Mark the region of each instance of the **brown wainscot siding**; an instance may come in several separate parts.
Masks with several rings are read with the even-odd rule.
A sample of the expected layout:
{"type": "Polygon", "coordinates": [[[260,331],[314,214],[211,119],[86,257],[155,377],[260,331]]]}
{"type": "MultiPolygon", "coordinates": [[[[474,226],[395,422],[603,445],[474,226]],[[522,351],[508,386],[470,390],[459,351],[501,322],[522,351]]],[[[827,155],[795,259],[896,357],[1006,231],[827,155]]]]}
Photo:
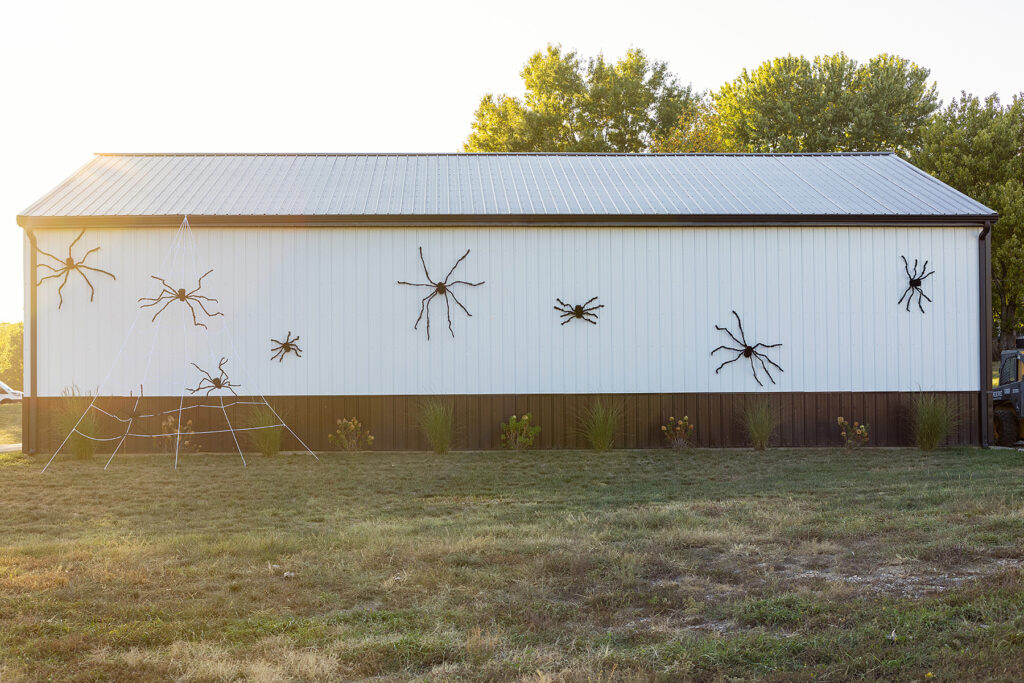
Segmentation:
{"type": "MultiPolygon", "coordinates": [[[[615,447],[634,449],[662,447],[660,425],[669,416],[688,416],[696,424],[695,441],[699,447],[744,447],[746,443],[739,420],[745,405],[764,396],[779,414],[780,424],[773,446],[834,446],[840,443],[836,419],[839,415],[870,424],[872,446],[905,446],[910,444],[909,409],[912,394],[899,392],[742,394],[488,395],[462,395],[439,397],[454,404],[458,449],[479,450],[499,448],[499,426],[509,415],[532,413],[534,423],[542,427],[537,448],[581,448],[585,446],[576,429],[577,417],[584,407],[598,397],[620,407],[622,416],[615,447]]],[[[327,437],[339,417],[357,417],[375,436],[375,450],[427,450],[427,444],[414,424],[418,407],[428,396],[287,396],[268,399],[297,434],[316,451],[330,450],[327,437]]],[[[62,399],[47,397],[38,400],[38,424],[32,424],[26,411],[25,449],[30,452],[52,452],[63,437],[49,427],[49,418],[62,399]]],[[[949,444],[977,444],[979,435],[979,404],[976,392],[939,392],[954,404],[961,421],[949,440],[949,444]]],[[[185,410],[186,420],[190,414],[195,432],[224,429],[224,416],[219,409],[185,410]]],[[[204,451],[223,452],[235,449],[229,433],[195,437],[204,451]]],[[[96,404],[111,414],[126,414],[136,399],[125,397],[100,398],[96,404]]],[[[179,397],[146,397],[144,409],[148,412],[178,409],[179,397]]],[[[122,450],[129,452],[150,452],[160,447],[156,440],[129,437],[122,450]]],[[[99,414],[100,437],[114,437],[123,431],[125,425],[99,414]]],[[[159,421],[151,418],[135,424],[133,432],[160,433],[159,421]]],[[[226,410],[235,427],[242,423],[245,406],[233,406],[226,410]]],[[[286,433],[283,444],[286,449],[299,449],[297,442],[286,433]]],[[[110,452],[116,441],[101,443],[100,452],[110,452]]],[[[185,400],[185,407],[199,400],[194,398],[185,400]]],[[[204,402],[219,405],[219,399],[204,402]]]]}

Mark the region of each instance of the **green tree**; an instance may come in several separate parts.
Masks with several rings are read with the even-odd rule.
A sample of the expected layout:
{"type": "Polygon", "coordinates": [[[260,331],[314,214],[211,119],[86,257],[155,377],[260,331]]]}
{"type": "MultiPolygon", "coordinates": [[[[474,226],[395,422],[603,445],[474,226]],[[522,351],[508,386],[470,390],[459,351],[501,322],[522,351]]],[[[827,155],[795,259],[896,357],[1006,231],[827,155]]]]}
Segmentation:
{"type": "Polygon", "coordinates": [[[1020,314],[1024,301],[1024,93],[1017,94],[1010,104],[1003,106],[995,93],[983,100],[964,92],[934,118],[923,134],[923,146],[911,159],[916,165],[948,184],[997,211],[1001,215],[992,228],[993,313],[998,331],[998,346],[1003,349],[1013,348],[1017,331],[1021,328],[1020,314]]]}
{"type": "Polygon", "coordinates": [[[16,389],[21,389],[23,381],[23,323],[0,323],[0,381],[16,389]]]}
{"type": "Polygon", "coordinates": [[[905,156],[920,145],[921,131],[939,106],[934,83],[928,84],[929,70],[897,56],[881,54],[862,64],[840,53],[812,59],[791,55],[765,62],[751,72],[744,69],[740,76],[711,95],[702,116],[695,120],[684,117],[658,148],[668,151],[806,152],[828,152],[892,150],[905,156]]]}
{"type": "Polygon", "coordinates": [[[549,45],[546,50],[533,53],[521,73],[526,92],[522,98],[501,94],[485,94],[475,113],[472,131],[464,145],[465,152],[643,152],[651,150],[654,141],[669,134],[686,110],[696,105],[698,98],[689,86],[681,87],[664,62],[649,59],[641,49],[630,49],[620,61],[609,63],[602,54],[583,63],[575,51],[563,52],[560,46],[549,45]]]}

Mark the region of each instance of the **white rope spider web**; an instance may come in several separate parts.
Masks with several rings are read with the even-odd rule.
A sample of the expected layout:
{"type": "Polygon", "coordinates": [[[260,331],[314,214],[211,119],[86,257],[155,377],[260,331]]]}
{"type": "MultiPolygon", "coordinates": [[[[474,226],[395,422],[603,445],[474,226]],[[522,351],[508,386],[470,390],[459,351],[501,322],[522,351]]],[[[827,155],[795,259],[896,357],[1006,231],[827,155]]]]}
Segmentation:
{"type": "MultiPolygon", "coordinates": [[[[174,439],[174,468],[177,469],[183,440],[199,435],[230,434],[243,465],[248,466],[237,434],[256,430],[285,429],[318,462],[318,457],[282,418],[262,394],[245,393],[246,380],[252,378],[245,373],[244,361],[237,361],[243,376],[239,383],[223,384],[201,378],[208,373],[189,359],[188,336],[184,331],[193,326],[186,314],[185,307],[181,307],[182,337],[180,365],[179,404],[175,409],[142,411],[145,384],[149,379],[164,317],[152,320],[152,338],[139,385],[139,394],[135,399],[127,415],[118,415],[100,406],[97,402],[103,395],[109,381],[137,328],[143,309],[138,309],[106,374],[79,418],[42,469],[46,471],[74,435],[100,443],[116,443],[103,469],[107,469],[128,438],[157,439],[174,439]],[[233,426],[227,409],[236,406],[265,406],[276,420],[271,424],[252,426],[233,426]],[[222,413],[226,428],[197,431],[182,429],[182,419],[187,411],[211,410],[222,413]],[[80,428],[83,421],[90,413],[97,415],[116,433],[110,437],[84,433],[80,428]],[[174,431],[155,433],[138,428],[140,421],[175,416],[174,431]],[[205,394],[199,393],[199,403],[185,405],[185,398],[196,393],[187,386],[189,382],[199,382],[205,394]],[[229,390],[231,401],[225,403],[225,394],[229,390]],[[235,390],[242,388],[242,397],[238,399],[235,390]],[[202,374],[194,372],[197,367],[202,374]]],[[[199,271],[194,237],[186,215],[181,223],[160,269],[170,266],[170,272],[178,271],[183,282],[189,273],[185,272],[191,267],[193,280],[199,271]]],[[[221,316],[219,331],[216,335],[208,330],[204,335],[208,352],[212,350],[215,336],[231,355],[232,360],[240,358],[226,318],[221,316]]]]}

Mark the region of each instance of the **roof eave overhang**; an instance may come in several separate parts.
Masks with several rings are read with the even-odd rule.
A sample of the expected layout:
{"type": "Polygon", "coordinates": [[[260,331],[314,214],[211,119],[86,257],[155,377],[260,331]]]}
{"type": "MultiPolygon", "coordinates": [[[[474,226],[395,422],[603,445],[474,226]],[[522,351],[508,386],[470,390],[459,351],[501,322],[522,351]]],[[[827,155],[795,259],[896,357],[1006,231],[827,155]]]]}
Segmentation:
{"type": "MultiPolygon", "coordinates": [[[[646,226],[650,227],[753,226],[876,226],[982,227],[998,219],[998,213],[971,215],[868,215],[832,214],[810,215],[753,214],[677,215],[560,215],[552,214],[508,215],[229,215],[188,215],[189,222],[192,228],[317,227],[542,227],[550,226],[613,227],[646,226]]],[[[178,228],[183,216],[177,214],[140,216],[128,215],[104,216],[17,216],[18,225],[25,229],[88,228],[178,228]]]]}

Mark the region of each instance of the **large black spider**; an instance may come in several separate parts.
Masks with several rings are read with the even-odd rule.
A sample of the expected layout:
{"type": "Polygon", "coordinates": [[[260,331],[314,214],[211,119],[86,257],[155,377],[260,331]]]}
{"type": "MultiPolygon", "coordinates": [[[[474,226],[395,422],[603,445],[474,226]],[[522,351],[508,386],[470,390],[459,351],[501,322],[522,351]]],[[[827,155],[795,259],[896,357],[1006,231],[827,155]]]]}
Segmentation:
{"type": "Polygon", "coordinates": [[[232,387],[241,386],[231,383],[226,372],[223,368],[228,359],[222,357],[218,365],[219,374],[216,378],[193,362],[192,365],[204,375],[199,384],[195,389],[186,388],[190,394],[194,394],[206,388],[207,397],[212,391],[226,389],[230,391],[234,395],[238,396],[232,387]],[[210,385],[206,385],[207,381],[210,385]]]}
{"type": "Polygon", "coordinates": [[[740,318],[736,312],[731,311],[738,323],[740,337],[738,338],[727,328],[714,325],[717,330],[726,332],[733,341],[738,344],[739,348],[722,345],[712,350],[711,355],[720,350],[734,351],[738,353],[734,358],[724,361],[715,371],[716,375],[727,364],[737,361],[742,357],[749,359],[755,379],[760,386],[764,386],[758,377],[754,363],[755,358],[759,361],[764,371],[774,385],[775,381],[771,374],[765,361],[775,367],[781,372],[782,368],[765,354],[756,349],[761,348],[767,349],[779,347],[783,344],[770,344],[759,343],[751,345],[747,342],[740,318]]]}
{"type": "Polygon", "coordinates": [[[151,274],[151,278],[160,282],[164,287],[157,297],[140,297],[138,301],[151,301],[139,307],[152,307],[163,301],[167,301],[153,316],[152,321],[174,301],[180,301],[186,303],[192,314],[194,325],[208,329],[206,325],[197,321],[196,314],[191,302],[195,302],[208,317],[223,316],[222,312],[211,313],[205,308],[203,301],[218,303],[217,299],[196,294],[201,288],[202,279],[213,272],[212,268],[201,276],[195,289],[187,291],[183,288],[176,289],[172,287],[162,278],[151,274]]]}
{"type": "Polygon", "coordinates": [[[422,299],[420,313],[413,328],[418,330],[418,326],[426,311],[426,328],[428,341],[430,337],[430,329],[429,306],[432,299],[439,295],[444,297],[446,302],[448,325],[450,332],[454,338],[450,311],[450,303],[448,299],[449,295],[464,312],[470,317],[473,316],[457,298],[452,288],[455,285],[465,285],[475,287],[484,284],[484,281],[473,283],[459,280],[448,281],[458,266],[470,253],[469,248],[456,262],[443,281],[434,281],[429,274],[423,255],[422,247],[419,247],[419,255],[428,283],[412,283],[399,280],[397,284],[420,287],[428,287],[433,290],[422,299]]]}
{"type": "Polygon", "coordinates": [[[919,273],[917,258],[914,262],[913,271],[910,267],[905,256],[900,256],[904,262],[906,274],[908,278],[908,284],[906,289],[898,302],[898,306],[906,297],[906,309],[909,313],[911,303],[916,292],[918,296],[918,304],[922,313],[925,313],[922,303],[922,298],[932,302],[932,301],[923,291],[922,286],[923,280],[932,275],[936,271],[927,272],[928,260],[924,262],[919,273]]]}
{"type": "Polygon", "coordinates": [[[605,306],[603,305],[590,306],[590,304],[599,298],[596,296],[587,301],[583,304],[578,304],[574,306],[567,304],[557,297],[556,300],[560,305],[553,308],[561,313],[560,317],[566,318],[560,325],[564,325],[576,319],[583,320],[596,326],[598,315],[593,312],[605,306]]]}
{"type": "Polygon", "coordinates": [[[292,339],[290,330],[283,342],[272,338],[271,341],[277,345],[272,348],[273,353],[271,360],[277,359],[279,363],[283,361],[283,357],[289,353],[295,353],[296,356],[301,358],[302,349],[295,343],[300,339],[299,335],[292,339]]]}
{"type": "Polygon", "coordinates": [[[72,251],[75,245],[85,233],[84,228],[70,245],[68,251],[67,259],[60,258],[36,246],[37,251],[55,260],[61,267],[57,268],[45,263],[37,264],[37,268],[48,268],[52,274],[39,279],[35,286],[40,285],[43,281],[64,276],[58,290],[59,299],[58,310],[63,306],[62,290],[67,282],[71,272],[78,272],[83,278],[91,290],[90,303],[94,300],[95,290],[89,279],[83,271],[90,270],[107,275],[116,280],[116,276],[109,272],[101,269],[85,265],[85,261],[89,255],[99,250],[100,247],[93,248],[85,253],[79,261],[72,256],[72,251]]]}

